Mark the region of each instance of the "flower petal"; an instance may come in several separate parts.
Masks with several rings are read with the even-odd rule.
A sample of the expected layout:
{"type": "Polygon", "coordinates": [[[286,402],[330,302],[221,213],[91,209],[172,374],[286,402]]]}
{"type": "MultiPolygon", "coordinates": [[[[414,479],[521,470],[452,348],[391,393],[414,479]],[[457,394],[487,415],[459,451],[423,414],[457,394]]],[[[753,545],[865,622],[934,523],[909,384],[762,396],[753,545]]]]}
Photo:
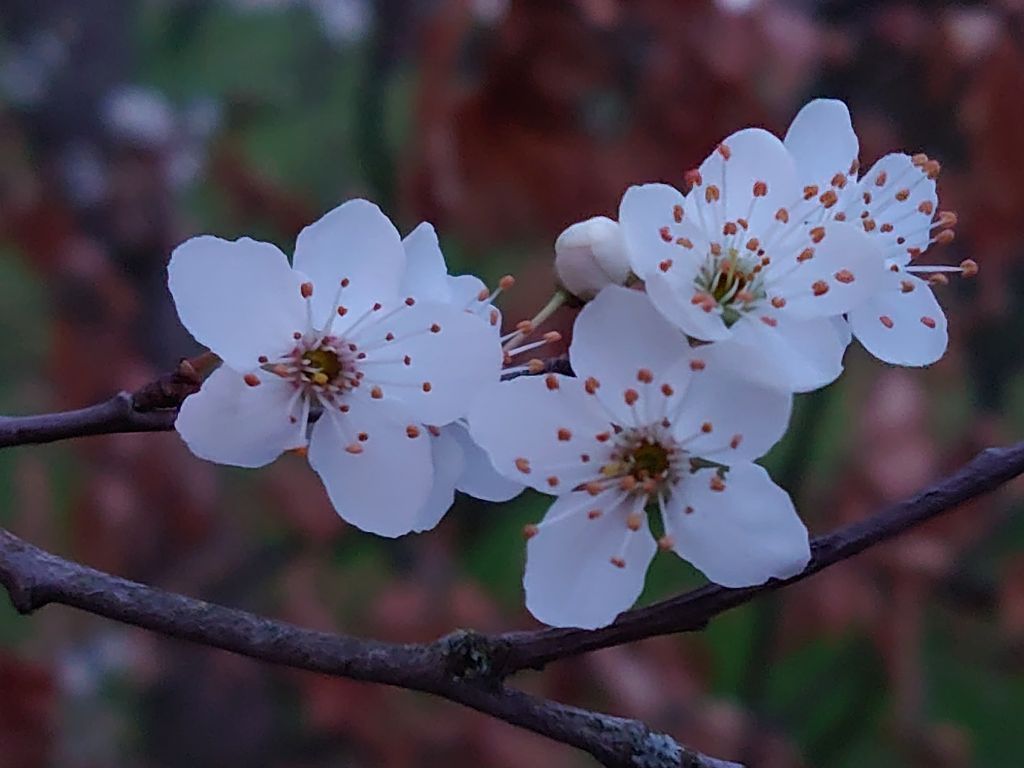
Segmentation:
{"type": "Polygon", "coordinates": [[[627,252],[634,272],[642,277],[657,272],[661,264],[667,260],[682,264],[690,262],[695,270],[708,254],[708,242],[704,232],[694,220],[684,214],[685,198],[678,190],[666,184],[645,184],[630,187],[624,195],[619,208],[619,226],[626,243],[627,252]]]}
{"type": "Polygon", "coordinates": [[[456,489],[475,498],[493,502],[503,502],[518,496],[524,489],[526,485],[506,478],[497,471],[486,452],[472,438],[466,426],[458,421],[441,428],[442,433],[453,437],[459,444],[463,452],[463,470],[456,482],[456,489]]]}
{"type": "Polygon", "coordinates": [[[792,407],[792,395],[782,390],[754,383],[723,368],[718,359],[705,362],[705,367],[690,374],[690,363],[683,363],[681,371],[672,370],[665,376],[668,381],[689,376],[689,384],[685,389],[672,422],[673,432],[679,440],[687,440],[686,450],[693,455],[727,463],[736,460],[753,460],[763,455],[783,437],[788,425],[792,407]]]}
{"type": "Polygon", "coordinates": [[[312,300],[314,322],[319,328],[333,316],[338,304],[349,310],[344,319],[334,323],[335,330],[341,332],[375,302],[392,305],[399,296],[399,289],[406,267],[405,253],[399,234],[391,222],[375,204],[357,198],[340,205],[300,232],[296,241],[294,267],[309,277],[314,284],[312,300]],[[341,280],[349,281],[339,292],[341,280]]]}
{"type": "Polygon", "coordinates": [[[292,270],[284,254],[273,245],[245,238],[229,241],[210,236],[198,236],[179,245],[172,254],[168,267],[168,284],[181,321],[198,342],[208,347],[234,368],[244,371],[257,367],[259,356],[275,357],[287,351],[293,343],[292,333],[307,330],[306,312],[300,289],[302,277],[292,270]]]}
{"type": "Polygon", "coordinates": [[[402,295],[413,295],[422,299],[446,303],[451,299],[448,281],[448,269],[434,228],[429,222],[422,222],[408,235],[402,241],[406,256],[406,269],[401,285],[400,291],[402,295]]]}
{"type": "Polygon", "coordinates": [[[605,508],[599,517],[593,519],[586,513],[595,508],[595,499],[581,491],[558,498],[552,505],[538,531],[528,542],[524,584],[527,608],[539,620],[550,625],[592,629],[610,624],[618,614],[632,606],[642,591],[647,569],[658,548],[646,524],[634,532],[625,525],[630,503],[624,499],[605,508]],[[611,563],[612,558],[620,559],[621,566],[611,563]]]}
{"type": "Polygon", "coordinates": [[[645,285],[648,296],[661,315],[685,333],[701,341],[719,341],[730,338],[731,332],[723,320],[721,308],[716,304],[711,306],[709,311],[703,303],[694,303],[693,297],[702,292],[697,290],[694,283],[698,268],[693,267],[688,274],[683,271],[686,267],[675,266],[666,273],[653,273],[647,277],[645,285]]]}
{"type": "Polygon", "coordinates": [[[790,205],[797,199],[799,192],[796,164],[780,140],[769,132],[759,128],[747,128],[732,134],[722,142],[726,152],[716,148],[700,166],[701,184],[693,188],[687,196],[686,214],[707,224],[707,233],[710,240],[720,239],[723,224],[728,221],[735,222],[742,218],[747,220],[751,232],[764,232],[770,227],[779,208],[790,205]],[[754,184],[764,183],[764,195],[754,198],[754,184]],[[712,198],[710,189],[713,185],[719,194],[712,198]],[[698,213],[697,207],[704,209],[698,213]]]}
{"type": "Polygon", "coordinates": [[[766,278],[770,296],[783,298],[786,302],[785,311],[797,318],[825,317],[843,314],[865,301],[879,289],[884,279],[884,259],[878,242],[854,225],[832,221],[805,230],[801,239],[784,255],[776,255],[766,278]]]}
{"type": "Polygon", "coordinates": [[[546,377],[525,376],[484,389],[475,400],[469,416],[470,435],[487,452],[496,470],[506,477],[547,493],[561,494],[596,476],[602,463],[610,453],[610,441],[602,443],[596,436],[610,433],[610,421],[592,395],[586,394],[584,380],[553,374],[546,377]]]}
{"type": "Polygon", "coordinates": [[[192,452],[198,457],[218,463],[244,467],[261,467],[271,462],[287,449],[305,445],[305,420],[298,392],[287,382],[275,376],[263,376],[258,386],[249,386],[243,380],[243,375],[223,364],[205,380],[199,392],[187,398],[182,404],[174,426],[192,452]]]}
{"type": "Polygon", "coordinates": [[[352,338],[367,355],[359,367],[365,374],[363,385],[370,389],[378,385],[385,397],[401,400],[419,422],[441,426],[465,415],[475,394],[483,388],[499,380],[502,354],[498,337],[484,319],[448,305],[416,301],[412,306],[403,305],[396,313],[385,312],[381,319],[367,326],[352,338]]]}
{"type": "MultiPolygon", "coordinates": [[[[794,156],[802,185],[816,185],[822,190],[829,189],[831,180],[838,174],[850,176],[859,152],[859,142],[852,126],[849,110],[843,102],[835,99],[815,99],[804,106],[797,114],[790,125],[784,140],[785,147],[794,156]]],[[[853,182],[844,185],[843,189],[851,189],[857,185],[853,182]]]]}
{"type": "Polygon", "coordinates": [[[431,446],[433,467],[433,485],[429,496],[417,515],[413,530],[418,533],[435,527],[453,505],[457,478],[463,474],[465,467],[464,455],[461,446],[454,436],[442,430],[438,435],[429,437],[431,446]]]}
{"type": "Polygon", "coordinates": [[[745,316],[733,326],[731,339],[700,348],[699,356],[709,364],[719,366],[753,382],[791,392],[805,392],[820,388],[834,381],[843,371],[842,360],[848,344],[848,334],[844,333],[832,318],[811,320],[795,320],[781,313],[765,312],[756,316],[745,316]],[[767,317],[773,324],[762,322],[767,317]]]}
{"type": "Polygon", "coordinates": [[[884,258],[894,258],[903,266],[910,261],[909,249],[926,250],[930,242],[932,218],[937,211],[938,202],[935,180],[928,178],[924,169],[914,165],[911,157],[900,152],[883,156],[862,178],[858,186],[859,195],[846,209],[847,221],[859,221],[870,228],[870,235],[883,247],[884,258]],[[864,213],[868,214],[867,220],[861,217],[864,213]]]}
{"type": "Polygon", "coordinates": [[[676,497],[668,502],[664,516],[665,531],[673,542],[673,550],[700,570],[712,581],[723,586],[737,588],[761,584],[771,578],[790,578],[805,569],[810,557],[808,534],[787,493],[775,484],[762,467],[746,462],[738,462],[732,465],[725,478],[723,490],[712,490],[711,478],[715,476],[714,470],[704,470],[685,478],[676,497]]]}
{"type": "Polygon", "coordinates": [[[415,423],[410,414],[398,402],[372,399],[366,396],[351,396],[345,400],[350,409],[347,414],[328,407],[313,427],[308,456],[311,466],[319,475],[338,514],[351,524],[365,531],[388,537],[397,537],[416,529],[419,515],[433,487],[433,468],[430,443],[424,430],[411,438],[406,430],[415,423]]]}
{"type": "Polygon", "coordinates": [[[676,363],[690,357],[690,349],[685,337],[658,312],[644,293],[616,286],[609,286],[583,308],[575,321],[569,353],[574,372],[581,378],[594,377],[599,383],[598,398],[623,425],[634,421],[631,409],[624,400],[625,391],[632,389],[643,393],[639,377],[641,370],[649,371],[655,377],[676,363]]]}
{"type": "Polygon", "coordinates": [[[861,343],[872,355],[887,363],[906,366],[923,366],[936,362],[945,352],[948,341],[947,320],[928,283],[907,272],[887,272],[887,286],[872,300],[850,312],[848,316],[852,331],[861,343]]]}

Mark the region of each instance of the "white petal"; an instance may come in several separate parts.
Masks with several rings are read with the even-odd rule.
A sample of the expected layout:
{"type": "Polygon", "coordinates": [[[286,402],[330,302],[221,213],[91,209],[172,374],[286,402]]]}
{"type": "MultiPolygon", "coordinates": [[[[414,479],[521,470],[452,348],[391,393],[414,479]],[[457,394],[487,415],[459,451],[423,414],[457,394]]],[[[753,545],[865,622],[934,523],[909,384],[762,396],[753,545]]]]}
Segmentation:
{"type": "Polygon", "coordinates": [[[667,259],[680,264],[690,262],[695,270],[708,254],[708,240],[697,222],[684,214],[685,198],[677,189],[664,184],[645,184],[629,188],[622,199],[619,210],[619,226],[625,241],[628,255],[634,272],[643,277],[658,271],[659,265],[667,259]],[[684,237],[692,246],[679,242],[684,237]]]}
{"type": "Polygon", "coordinates": [[[709,237],[713,240],[720,237],[723,224],[727,221],[735,222],[741,218],[748,220],[751,232],[764,232],[771,224],[778,209],[792,204],[797,198],[799,191],[796,166],[792,157],[778,138],[769,132],[758,128],[747,128],[732,134],[721,143],[728,148],[728,159],[718,150],[713,151],[700,167],[702,183],[688,194],[687,216],[699,206],[703,207],[703,216],[697,219],[707,222],[709,237]],[[754,200],[753,189],[756,182],[764,182],[767,188],[765,196],[757,198],[752,211],[751,204],[754,200]],[[719,201],[708,201],[707,194],[710,186],[715,186],[719,192],[719,201]]]}
{"type": "Polygon", "coordinates": [[[403,295],[413,295],[422,299],[446,303],[451,299],[448,282],[448,271],[435,230],[429,222],[422,222],[408,235],[402,241],[406,256],[406,268],[400,290],[403,295]]]}
{"type": "Polygon", "coordinates": [[[194,454],[209,461],[243,467],[259,467],[274,461],[284,450],[305,445],[305,426],[298,394],[291,384],[275,376],[264,376],[258,386],[249,386],[243,380],[243,374],[224,365],[213,372],[204,382],[199,392],[187,398],[183,403],[175,423],[176,429],[194,454]]]}
{"type": "Polygon", "coordinates": [[[454,436],[442,430],[437,436],[429,436],[432,453],[433,471],[433,485],[429,496],[417,515],[413,531],[420,532],[429,530],[435,527],[454,503],[454,495],[457,478],[464,472],[465,463],[462,448],[454,436]]]}
{"type": "Polygon", "coordinates": [[[168,284],[181,321],[197,341],[215,352],[228,364],[243,371],[255,368],[261,355],[275,357],[288,351],[293,344],[292,333],[307,330],[306,311],[300,291],[302,277],[291,269],[284,254],[273,245],[245,238],[229,242],[209,235],[190,239],[174,249],[168,267],[168,284]]]}
{"type": "Polygon", "coordinates": [[[357,199],[342,204],[299,233],[295,248],[294,267],[309,277],[314,284],[313,304],[314,322],[319,328],[334,314],[338,303],[349,310],[343,321],[336,321],[333,328],[340,332],[369,306],[376,302],[391,304],[398,298],[400,284],[406,268],[405,253],[397,230],[377,206],[365,200],[357,199]],[[339,294],[340,283],[344,279],[349,281],[339,294]]]}
{"type": "Polygon", "coordinates": [[[456,489],[475,498],[493,502],[503,502],[518,496],[524,489],[526,485],[506,478],[497,471],[486,452],[473,440],[467,428],[458,421],[442,428],[442,433],[453,437],[461,447],[463,454],[463,471],[456,483],[456,489]]]}
{"type": "Polygon", "coordinates": [[[416,437],[408,437],[407,428],[416,423],[407,411],[394,401],[374,400],[365,396],[346,398],[350,411],[344,414],[332,408],[326,410],[313,427],[308,456],[311,465],[323,482],[333,505],[341,517],[362,530],[388,537],[397,537],[414,530],[433,485],[431,449],[425,429],[416,437]],[[357,453],[350,452],[350,447],[357,445],[362,449],[357,453]],[[360,432],[368,436],[364,442],[359,440],[360,432]]]}
{"type": "Polygon", "coordinates": [[[549,377],[525,376],[484,389],[475,400],[469,417],[470,435],[488,453],[496,470],[506,477],[544,492],[560,494],[596,476],[602,463],[610,453],[609,442],[599,442],[595,436],[610,432],[610,423],[593,396],[586,394],[582,379],[553,374],[549,377]]]}
{"type": "Polygon", "coordinates": [[[418,420],[426,424],[443,425],[467,414],[473,396],[482,388],[499,380],[501,364],[500,343],[491,326],[484,319],[448,305],[416,301],[413,306],[404,306],[390,317],[386,311],[381,320],[369,325],[354,338],[368,356],[359,366],[365,373],[364,387],[379,385],[385,396],[402,401],[418,420]],[[387,341],[388,334],[393,334],[393,341],[387,341]]]}
{"type": "Polygon", "coordinates": [[[573,370],[581,378],[595,377],[600,385],[597,395],[603,404],[625,424],[633,422],[631,410],[624,400],[625,391],[632,389],[645,396],[644,387],[637,377],[642,368],[656,376],[690,355],[690,349],[685,337],[656,310],[646,295],[638,291],[610,285],[583,308],[575,321],[569,354],[573,370]]]}
{"type": "Polygon", "coordinates": [[[700,348],[697,354],[711,364],[718,365],[754,382],[792,392],[805,392],[820,388],[834,381],[843,371],[842,361],[848,342],[848,335],[840,331],[832,318],[798,321],[779,313],[764,312],[764,316],[774,320],[776,325],[771,326],[761,321],[760,316],[746,316],[733,326],[731,339],[700,348]]]}
{"type": "MultiPolygon", "coordinates": [[[[852,126],[849,110],[843,102],[835,99],[816,99],[805,105],[798,113],[790,125],[784,140],[785,147],[794,156],[802,185],[817,185],[822,190],[828,189],[835,174],[850,175],[852,166],[859,154],[859,143],[852,126]]],[[[856,185],[852,181],[844,188],[851,188],[856,185]]]]}
{"type": "Polygon", "coordinates": [[[685,448],[690,454],[726,463],[736,460],[752,460],[764,455],[784,434],[788,425],[792,407],[792,395],[780,389],[767,387],[742,378],[722,367],[717,359],[705,360],[705,367],[691,374],[689,362],[683,363],[681,372],[671,371],[666,375],[667,380],[689,377],[689,384],[684,390],[672,424],[673,433],[681,440],[689,438],[685,448]]]}
{"type": "Polygon", "coordinates": [[[910,274],[888,272],[887,286],[872,300],[851,312],[848,317],[853,333],[868,351],[882,361],[902,366],[923,366],[936,362],[945,352],[948,343],[947,320],[928,283],[910,274]],[[911,287],[909,291],[903,292],[903,287],[911,287]]]}
{"type": "Polygon", "coordinates": [[[527,607],[538,620],[553,626],[567,626],[591,629],[610,624],[618,614],[632,606],[642,591],[647,569],[658,548],[646,524],[635,532],[626,527],[626,510],[622,504],[605,510],[598,519],[589,519],[587,511],[594,508],[595,500],[586,493],[576,492],[557,499],[548,512],[537,534],[529,540],[524,584],[527,607]],[[623,559],[624,568],[611,563],[612,557],[623,559]]]}
{"type": "Polygon", "coordinates": [[[704,573],[711,581],[723,586],[736,588],[761,584],[771,578],[787,579],[803,570],[810,558],[808,534],[787,493],[775,484],[763,468],[746,462],[734,463],[726,476],[723,491],[712,490],[711,481],[715,474],[714,470],[703,470],[684,479],[677,497],[670,501],[665,516],[665,530],[674,543],[673,550],[704,573]]]}
{"type": "Polygon", "coordinates": [[[836,316],[845,313],[865,301],[879,289],[885,277],[884,259],[879,243],[856,226],[840,222],[828,222],[804,231],[804,236],[783,254],[772,254],[773,262],[766,278],[769,294],[786,300],[785,312],[801,318],[836,316]],[[812,257],[801,261],[805,248],[813,253],[812,257]],[[818,243],[811,239],[815,237],[821,236],[818,243]]]}
{"type": "Polygon", "coordinates": [[[697,270],[693,269],[687,274],[678,266],[674,266],[668,273],[654,272],[647,277],[645,284],[648,297],[657,309],[667,320],[692,337],[704,341],[718,341],[730,338],[731,332],[723,320],[720,308],[716,305],[708,312],[702,304],[694,304],[693,297],[702,291],[698,291],[694,283],[697,270]]]}
{"type": "Polygon", "coordinates": [[[874,225],[869,234],[883,247],[885,258],[896,258],[902,265],[910,261],[909,248],[927,249],[929,243],[931,222],[938,205],[935,180],[929,179],[922,169],[914,166],[910,156],[900,153],[885,155],[863,176],[858,186],[859,195],[846,209],[847,221],[862,221],[861,214],[866,211],[874,225]],[[869,195],[870,203],[864,203],[864,193],[869,195]]]}

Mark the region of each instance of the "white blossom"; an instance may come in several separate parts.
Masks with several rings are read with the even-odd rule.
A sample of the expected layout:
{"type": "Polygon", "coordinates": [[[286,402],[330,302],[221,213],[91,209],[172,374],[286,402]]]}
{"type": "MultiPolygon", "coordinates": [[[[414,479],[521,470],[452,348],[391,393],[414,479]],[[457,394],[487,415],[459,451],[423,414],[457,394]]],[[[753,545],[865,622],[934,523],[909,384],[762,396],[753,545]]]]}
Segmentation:
{"type": "Polygon", "coordinates": [[[953,213],[939,211],[935,180],[939,171],[939,164],[923,155],[889,154],[880,159],[861,179],[857,179],[859,145],[846,105],[837,100],[821,99],[808,103],[795,117],[785,137],[785,145],[795,159],[803,183],[815,187],[820,210],[819,220],[848,221],[863,229],[879,247],[864,252],[861,263],[879,257],[885,266],[884,279],[878,291],[864,303],[850,308],[847,315],[852,332],[869,352],[885,362],[918,367],[935,362],[944,354],[947,343],[947,320],[928,283],[946,283],[945,272],[962,272],[969,275],[978,269],[971,260],[957,267],[912,264],[932,243],[951,241],[956,217],[953,213]],[[931,274],[930,280],[921,280],[920,274],[931,274]]]}
{"type": "Polygon", "coordinates": [[[591,628],[606,625],[636,601],[643,587],[646,570],[658,547],[675,551],[719,584],[739,588],[793,575],[804,569],[809,557],[808,535],[789,498],[753,460],[765,453],[784,433],[790,416],[792,395],[732,375],[685,343],[678,329],[664,319],[642,292],[609,286],[581,311],[574,328],[569,358],[577,376],[522,377],[496,386],[479,398],[469,418],[472,435],[488,452],[499,471],[556,498],[541,524],[527,527],[528,549],[524,581],[527,605],[534,616],[548,624],[591,628]],[[665,534],[657,543],[646,520],[649,505],[658,511],[665,534]]]}
{"type": "Polygon", "coordinates": [[[555,268],[560,282],[564,288],[583,302],[592,299],[600,290],[609,285],[625,285],[631,273],[630,265],[623,237],[617,222],[601,215],[571,225],[560,234],[555,243],[555,268]]]}
{"type": "Polygon", "coordinates": [[[336,208],[298,234],[293,266],[276,246],[244,238],[232,242],[209,236],[194,237],[175,249],[169,265],[169,284],[180,318],[196,340],[220,356],[223,363],[183,405],[175,426],[196,456],[222,463],[254,468],[269,463],[287,449],[308,447],[308,456],[340,515],[359,528],[386,536],[399,536],[417,527],[419,515],[434,485],[432,450],[422,424],[445,425],[464,414],[471,395],[498,380],[501,358],[492,330],[474,316],[445,303],[418,299],[415,291],[401,291],[407,258],[398,231],[374,204],[356,199],[336,208]],[[308,429],[310,415],[320,415],[308,429]]]}
{"type": "Polygon", "coordinates": [[[635,273],[645,281],[646,289],[657,309],[693,339],[719,343],[709,355],[722,357],[722,363],[759,382],[796,391],[812,390],[837,378],[849,335],[833,320],[870,297],[884,277],[880,259],[872,259],[869,254],[880,246],[858,226],[833,220],[817,222],[807,220],[809,213],[819,210],[818,198],[799,185],[796,164],[780,140],[762,129],[744,129],[727,138],[696,171],[687,174],[692,189],[685,196],[667,184],[648,184],[629,188],[620,205],[619,218],[635,273]]]}
{"type": "MultiPolygon", "coordinates": [[[[468,431],[463,418],[443,426],[425,425],[431,444],[434,469],[433,489],[417,516],[413,530],[422,531],[435,527],[453,503],[456,490],[481,499],[494,502],[507,501],[520,493],[525,486],[504,477],[495,470],[485,452],[475,444],[468,431]]],[[[501,356],[500,331],[500,314],[491,302],[492,295],[481,280],[471,275],[450,276],[434,227],[423,221],[403,241],[407,265],[401,286],[401,294],[414,293],[421,299],[446,305],[468,314],[490,331],[496,355],[501,356]]],[[[470,398],[466,402],[463,415],[469,410],[470,398]]]]}

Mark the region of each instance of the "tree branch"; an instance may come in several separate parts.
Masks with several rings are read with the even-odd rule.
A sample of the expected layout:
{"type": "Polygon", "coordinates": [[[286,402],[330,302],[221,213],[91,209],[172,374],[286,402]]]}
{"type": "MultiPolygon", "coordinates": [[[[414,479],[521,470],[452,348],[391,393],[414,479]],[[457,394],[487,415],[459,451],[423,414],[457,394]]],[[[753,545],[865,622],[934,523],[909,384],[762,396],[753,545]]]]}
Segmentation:
{"type": "Polygon", "coordinates": [[[248,613],[156,589],[73,563],[37,548],[0,528],[0,580],[17,610],[26,615],[50,603],[65,604],[112,620],[289,667],[431,693],[556,740],[583,749],[609,768],[738,768],[736,764],[719,761],[682,746],[667,735],[653,732],[640,722],[592,712],[534,697],[505,685],[494,677],[487,654],[479,651],[491,648],[494,641],[461,631],[426,645],[400,645],[308,630],[248,613]]]}

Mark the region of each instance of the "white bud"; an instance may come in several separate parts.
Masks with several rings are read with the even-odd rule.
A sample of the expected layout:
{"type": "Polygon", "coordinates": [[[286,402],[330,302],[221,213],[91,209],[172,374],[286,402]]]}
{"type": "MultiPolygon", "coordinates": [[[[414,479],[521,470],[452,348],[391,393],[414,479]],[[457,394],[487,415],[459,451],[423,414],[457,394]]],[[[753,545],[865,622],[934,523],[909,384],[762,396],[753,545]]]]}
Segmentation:
{"type": "Polygon", "coordinates": [[[561,233],[555,244],[555,266],[558,277],[564,288],[578,298],[585,301],[593,298],[600,290],[609,285],[624,285],[630,276],[630,266],[624,239],[617,222],[601,215],[569,226],[561,233]]]}

